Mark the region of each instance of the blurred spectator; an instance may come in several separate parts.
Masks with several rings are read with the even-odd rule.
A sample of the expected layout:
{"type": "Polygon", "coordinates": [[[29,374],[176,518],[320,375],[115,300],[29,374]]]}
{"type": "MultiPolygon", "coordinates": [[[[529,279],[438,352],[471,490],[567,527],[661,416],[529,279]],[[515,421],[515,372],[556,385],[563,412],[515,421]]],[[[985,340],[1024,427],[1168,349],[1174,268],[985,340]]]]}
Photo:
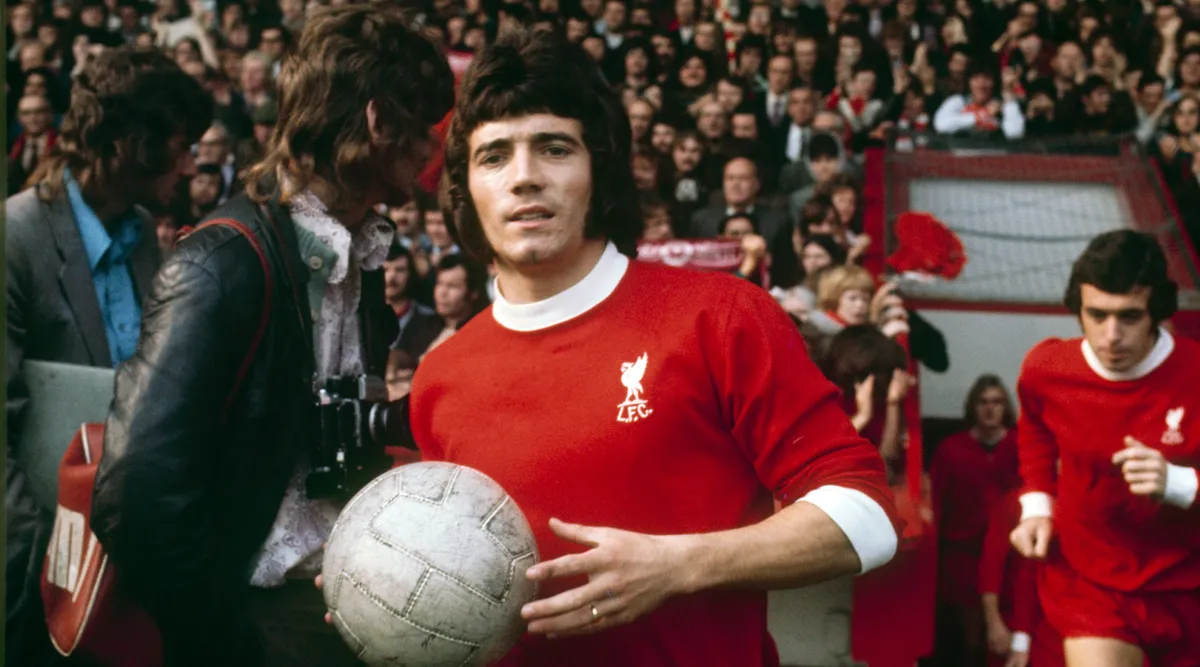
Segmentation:
{"type": "Polygon", "coordinates": [[[1135,106],[1135,111],[1137,118],[1137,125],[1136,136],[1141,143],[1148,144],[1163,122],[1164,115],[1170,106],[1166,98],[1166,83],[1163,78],[1154,73],[1144,73],[1139,77],[1135,106]]]}
{"type": "Polygon", "coordinates": [[[656,196],[643,194],[641,205],[644,224],[643,240],[652,242],[668,240],[674,238],[670,215],[670,209],[667,203],[656,196]]]}
{"type": "Polygon", "coordinates": [[[995,94],[995,76],[987,65],[973,65],[967,78],[969,91],[966,95],[950,95],[934,115],[934,130],[944,134],[1000,135],[1009,139],[1021,139],[1024,135],[1024,116],[1011,88],[1004,90],[1002,97],[995,94]]]}
{"type": "Polygon", "coordinates": [[[787,165],[781,177],[782,190],[791,193],[788,200],[788,208],[792,220],[798,220],[805,203],[816,194],[817,190],[848,170],[849,165],[840,139],[828,132],[818,132],[813,134],[807,152],[802,161],[787,165]]]}
{"type": "Polygon", "coordinates": [[[189,222],[194,224],[205,217],[222,203],[225,186],[221,165],[213,163],[197,164],[197,172],[191,179],[189,186],[189,199],[190,203],[189,222]]]}
{"type": "Polygon", "coordinates": [[[53,116],[48,98],[41,95],[29,95],[22,97],[18,105],[18,118],[21,130],[8,154],[8,193],[15,193],[24,188],[26,181],[44,159],[58,138],[57,132],[52,125],[53,116]]]}
{"type": "Polygon", "coordinates": [[[216,167],[216,172],[220,177],[220,190],[218,194],[218,203],[224,202],[235,189],[237,176],[232,139],[227,128],[219,122],[215,122],[203,135],[197,145],[196,152],[196,163],[216,167]]]}
{"type": "Polygon", "coordinates": [[[759,116],[760,134],[765,142],[772,146],[779,146],[786,140],[790,125],[789,104],[789,92],[791,88],[794,72],[794,64],[791,58],[785,55],[779,55],[770,59],[767,65],[767,87],[764,95],[758,98],[757,109],[759,116]]]}
{"type": "Polygon", "coordinates": [[[878,447],[888,469],[890,481],[896,481],[902,468],[903,430],[901,404],[913,385],[913,378],[906,372],[907,358],[903,348],[872,326],[851,325],[838,332],[829,342],[820,363],[827,378],[841,390],[843,408],[860,434],[878,447]]]}
{"type": "Polygon", "coordinates": [[[742,262],[733,275],[762,285],[760,270],[767,261],[767,246],[762,236],[758,234],[753,216],[742,213],[735,213],[721,221],[719,237],[723,238],[741,240],[742,262]]]}
{"type": "Polygon", "coordinates": [[[273,99],[274,76],[273,71],[274,63],[264,53],[255,51],[247,54],[242,60],[240,73],[241,93],[247,107],[246,112],[252,115],[254,110],[273,99]]]}
{"type": "Polygon", "coordinates": [[[937,446],[931,469],[933,502],[938,524],[939,552],[937,655],[938,664],[955,665],[982,664],[985,644],[984,619],[977,583],[987,523],[1006,493],[1020,484],[1017,468],[1016,416],[1010,396],[999,377],[989,374],[978,377],[964,401],[965,430],[948,437],[937,446]]]}
{"type": "Polygon", "coordinates": [[[632,138],[635,148],[642,147],[649,147],[651,137],[650,132],[655,112],[653,105],[644,99],[639,98],[632,101],[626,108],[632,132],[632,138]]]}
{"type": "Polygon", "coordinates": [[[415,272],[413,253],[400,243],[393,243],[383,266],[385,274],[385,300],[397,317],[399,328],[399,335],[392,345],[393,350],[403,351],[409,359],[418,360],[428,349],[445,327],[445,322],[429,307],[415,300],[418,277],[415,272]]]}
{"type": "Polygon", "coordinates": [[[797,226],[793,236],[793,247],[799,258],[799,269],[788,280],[772,285],[770,292],[780,303],[783,308],[800,324],[807,323],[810,312],[816,307],[816,292],[819,279],[825,269],[846,263],[846,250],[831,236],[824,234],[814,234],[804,237],[797,226]]]}
{"type": "Polygon", "coordinates": [[[437,264],[434,294],[435,313],[442,321],[442,329],[426,348],[425,353],[437,347],[488,305],[487,285],[487,275],[484,268],[467,259],[461,253],[446,254],[437,264]]]}
{"type": "MultiPolygon", "coordinates": [[[[690,129],[676,133],[671,153],[671,177],[667,183],[672,205],[672,219],[678,236],[690,236],[689,229],[694,212],[707,205],[711,191],[703,170],[705,156],[704,145],[698,134],[690,129]]],[[[712,235],[716,234],[714,224],[712,235]]]]}

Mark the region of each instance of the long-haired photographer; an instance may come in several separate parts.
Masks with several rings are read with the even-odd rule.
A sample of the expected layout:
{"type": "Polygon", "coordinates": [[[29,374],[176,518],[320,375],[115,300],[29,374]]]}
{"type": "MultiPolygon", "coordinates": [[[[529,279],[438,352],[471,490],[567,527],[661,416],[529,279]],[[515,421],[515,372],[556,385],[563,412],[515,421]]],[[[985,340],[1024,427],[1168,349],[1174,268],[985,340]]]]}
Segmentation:
{"type": "MultiPolygon", "coordinates": [[[[453,102],[453,76],[438,46],[411,27],[410,16],[396,7],[374,3],[322,9],[310,14],[296,52],[284,63],[279,77],[280,119],[262,162],[250,170],[246,195],[235,197],[208,217],[241,222],[266,253],[266,272],[248,238],[229,225],[202,226],[185,238],[159,273],[149,297],[137,352],[118,374],[93,509],[93,526],[130,594],[152,614],[163,636],[167,665],[336,665],[357,663],[334,630],[321,623],[322,598],[309,582],[320,566],[320,549],[337,513],[336,499],[320,497],[344,484],[335,470],[318,478],[331,484],[309,488],[308,477],[331,443],[321,441],[314,386],[331,379],[382,375],[397,323],[384,303],[382,265],[392,239],[392,227],[372,213],[375,203],[403,204],[432,150],[429,132],[453,102]],[[264,320],[264,290],[271,305],[264,320]]],[[[328,385],[325,402],[373,396],[355,380],[328,385]]]]}

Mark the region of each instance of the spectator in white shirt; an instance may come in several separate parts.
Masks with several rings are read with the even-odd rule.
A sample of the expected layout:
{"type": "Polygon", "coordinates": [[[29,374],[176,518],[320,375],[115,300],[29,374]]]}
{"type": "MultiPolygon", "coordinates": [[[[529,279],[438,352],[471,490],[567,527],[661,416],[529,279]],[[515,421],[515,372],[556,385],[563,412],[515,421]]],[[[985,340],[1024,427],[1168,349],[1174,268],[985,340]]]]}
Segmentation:
{"type": "Polygon", "coordinates": [[[1024,137],[1025,121],[1019,103],[1010,90],[1004,90],[1002,97],[995,95],[995,74],[985,63],[972,64],[968,79],[968,94],[949,96],[936,112],[934,119],[934,130],[942,134],[968,134],[975,135],[1002,132],[1005,138],[1015,140],[1024,137]]]}

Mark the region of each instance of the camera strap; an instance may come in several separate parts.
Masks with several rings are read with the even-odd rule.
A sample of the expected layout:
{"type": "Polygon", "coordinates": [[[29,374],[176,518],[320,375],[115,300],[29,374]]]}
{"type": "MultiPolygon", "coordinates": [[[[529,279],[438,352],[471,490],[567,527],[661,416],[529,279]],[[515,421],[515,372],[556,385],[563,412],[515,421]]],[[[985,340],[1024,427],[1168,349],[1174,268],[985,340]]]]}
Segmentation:
{"type": "Polygon", "coordinates": [[[264,338],[269,322],[272,305],[273,287],[272,273],[264,249],[255,234],[245,224],[233,219],[223,218],[203,222],[191,231],[194,231],[202,227],[222,225],[230,227],[246,238],[259,260],[264,274],[264,294],[261,320],[245,356],[240,365],[232,388],[225,402],[222,412],[222,423],[226,420],[256,354],[264,338]]]}

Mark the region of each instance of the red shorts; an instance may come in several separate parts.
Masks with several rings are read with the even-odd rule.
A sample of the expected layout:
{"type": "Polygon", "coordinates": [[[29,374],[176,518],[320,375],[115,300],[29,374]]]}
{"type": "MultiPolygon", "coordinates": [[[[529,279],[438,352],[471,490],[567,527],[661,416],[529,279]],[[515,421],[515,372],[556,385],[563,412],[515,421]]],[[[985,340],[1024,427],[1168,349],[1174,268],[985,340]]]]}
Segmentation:
{"type": "Polygon", "coordinates": [[[1045,616],[1064,638],[1083,637],[1112,638],[1141,647],[1154,667],[1200,667],[1200,591],[1179,591],[1139,593],[1117,591],[1101,587],[1081,577],[1060,558],[1052,557],[1042,569],[1039,579],[1039,595],[1045,616]]]}

